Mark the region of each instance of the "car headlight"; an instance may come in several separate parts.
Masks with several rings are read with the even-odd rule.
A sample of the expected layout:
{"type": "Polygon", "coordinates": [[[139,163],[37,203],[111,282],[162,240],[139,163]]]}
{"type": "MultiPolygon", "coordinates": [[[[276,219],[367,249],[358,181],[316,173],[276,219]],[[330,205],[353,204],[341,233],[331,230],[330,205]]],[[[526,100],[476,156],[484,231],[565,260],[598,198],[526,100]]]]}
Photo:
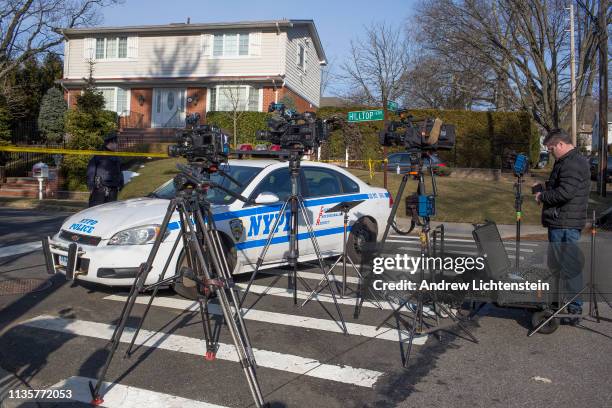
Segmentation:
{"type": "MultiPolygon", "coordinates": [[[[141,245],[151,243],[153,243],[159,234],[160,230],[160,225],[146,225],[124,230],[117,233],[110,239],[108,245],[141,245]]],[[[163,239],[164,239],[171,233],[167,229],[163,239]]]]}

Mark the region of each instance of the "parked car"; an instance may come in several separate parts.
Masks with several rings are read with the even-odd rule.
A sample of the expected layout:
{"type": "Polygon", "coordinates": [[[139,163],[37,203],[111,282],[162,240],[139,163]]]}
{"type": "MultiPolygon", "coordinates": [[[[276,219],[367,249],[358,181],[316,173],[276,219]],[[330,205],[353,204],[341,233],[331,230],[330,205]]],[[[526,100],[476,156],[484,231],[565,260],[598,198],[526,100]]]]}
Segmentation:
{"type": "MultiPolygon", "coordinates": [[[[591,175],[591,179],[593,180],[597,180],[598,176],[599,168],[599,161],[598,157],[591,157],[589,160],[590,169],[591,175]]],[[[608,157],[607,164],[607,173],[606,182],[608,182],[612,181],[612,161],[610,157],[608,157]]]]}
{"type": "MultiPolygon", "coordinates": [[[[388,171],[393,172],[397,172],[401,174],[408,172],[411,168],[411,161],[410,154],[406,152],[400,152],[396,153],[392,153],[387,156],[388,161],[387,165],[388,171]]],[[[437,155],[433,154],[431,156],[431,161],[429,158],[425,159],[424,164],[424,168],[427,172],[431,163],[432,167],[433,165],[434,174],[440,174],[440,168],[448,167],[446,163],[440,159],[437,155]]]]}
{"type": "MultiPolygon", "coordinates": [[[[175,196],[174,182],[170,179],[147,197],[103,204],[82,211],[67,218],[58,232],[50,239],[47,253],[51,255],[51,261],[57,271],[65,273],[68,257],[68,246],[74,242],[79,246],[75,279],[113,286],[131,286],[140,264],[145,261],[157,236],[170,199],[175,196]]],[[[208,198],[212,204],[212,211],[234,274],[252,271],[269,234],[270,227],[278,215],[282,204],[290,194],[290,179],[287,161],[267,160],[230,160],[222,169],[241,184],[237,185],[215,172],[211,180],[235,192],[253,200],[254,204],[240,201],[218,189],[209,189],[208,198]],[[270,204],[270,197],[277,200],[270,204]]],[[[386,190],[370,186],[340,167],[328,164],[303,161],[301,167],[300,193],[304,198],[322,254],[326,256],[338,255],[342,248],[339,242],[343,235],[343,216],[341,212],[329,213],[324,212],[341,201],[366,200],[349,212],[350,233],[348,240],[348,251],[354,263],[360,263],[365,246],[381,239],[391,208],[391,196],[386,190]]],[[[151,284],[157,281],[179,233],[179,217],[175,212],[146,283],[151,284]]],[[[281,220],[263,267],[272,268],[286,264],[288,215],[281,220]]],[[[300,261],[316,260],[316,255],[306,232],[306,226],[299,224],[300,261]]],[[[180,241],[179,248],[170,260],[170,267],[165,276],[172,276],[186,262],[180,241]]],[[[174,290],[190,298],[195,295],[193,281],[188,280],[174,284],[174,290]]]]}

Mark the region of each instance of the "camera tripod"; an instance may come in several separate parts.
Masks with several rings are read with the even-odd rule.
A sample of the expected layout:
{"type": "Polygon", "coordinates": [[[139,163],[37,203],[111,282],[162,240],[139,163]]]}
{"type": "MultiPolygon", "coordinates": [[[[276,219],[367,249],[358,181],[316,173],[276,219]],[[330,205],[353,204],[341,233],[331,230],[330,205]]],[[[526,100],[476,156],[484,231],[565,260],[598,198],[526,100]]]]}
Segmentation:
{"type": "Polygon", "coordinates": [[[581,290],[568,300],[563,303],[559,302],[560,306],[555,312],[550,314],[547,318],[542,320],[537,326],[528,333],[528,337],[538,332],[555,318],[575,318],[579,316],[575,314],[562,313],[566,308],[583,294],[588,291],[589,297],[589,307],[588,316],[596,319],[597,323],[601,321],[599,312],[598,299],[598,295],[612,310],[612,304],[601,292],[598,288],[595,282],[595,266],[594,261],[596,252],[595,247],[597,231],[598,226],[595,211],[592,214],[591,235],[590,262],[589,279],[587,283],[581,290]]]}
{"type": "Polygon", "coordinates": [[[147,259],[140,267],[110,341],[110,350],[95,387],[89,383],[93,406],[103,404],[101,388],[112,360],[116,352],[137,297],[141,292],[154,289],[125,355],[130,356],[132,348],[160,286],[169,284],[185,278],[195,281],[198,291],[198,300],[206,345],[206,360],[210,361],[215,359],[218,345],[212,333],[208,311],[208,304],[212,296],[216,294],[235,347],[251,393],[256,406],[262,408],[265,404],[255,372],[256,365],[249,339],[234,290],[234,286],[219,234],[215,226],[209,202],[206,198],[207,188],[219,188],[237,198],[245,199],[231,191],[209,181],[205,170],[194,171],[183,165],[182,171],[174,180],[177,191],[176,197],[170,201],[158,234],[147,259]],[[156,283],[146,286],[145,284],[172,217],[175,211],[179,214],[180,230],[171,252],[156,283]],[[180,240],[184,244],[187,267],[183,267],[173,277],[165,278],[166,272],[180,240]]]}
{"type": "Polygon", "coordinates": [[[242,306],[257,275],[264,261],[280,221],[284,216],[288,206],[289,208],[289,218],[286,222],[291,226],[288,232],[289,250],[287,257],[287,261],[292,270],[289,276],[289,285],[293,292],[293,297],[294,305],[297,305],[297,280],[300,279],[301,283],[310,291],[310,287],[303,279],[298,277],[297,270],[297,265],[299,256],[298,237],[298,207],[308,231],[308,235],[318,260],[320,270],[323,274],[323,278],[327,283],[338,317],[340,325],[344,333],[348,334],[347,327],[338,303],[335,292],[330,284],[329,273],[324,264],[316,237],[302,197],[298,192],[298,187],[300,171],[300,163],[303,152],[296,150],[289,150],[288,153],[290,178],[291,186],[291,193],[283,203],[271,229],[268,235],[265,245],[258,258],[254,269],[240,301],[240,306],[242,306]]]}
{"type": "MultiPolygon", "coordinates": [[[[359,279],[359,286],[357,292],[361,298],[358,304],[358,308],[363,301],[363,297],[362,295],[364,291],[364,278],[363,276],[347,252],[347,236],[349,217],[348,213],[351,209],[364,202],[365,200],[352,201],[342,202],[325,211],[327,213],[343,212],[343,248],[341,253],[329,269],[331,272],[341,261],[342,269],[342,276],[341,297],[345,296],[347,280],[347,261],[349,262],[359,279]]],[[[323,290],[329,284],[329,280],[326,285],[324,278],[319,281],[317,286],[303,303],[302,306],[309,302],[312,298],[323,290]]],[[[371,288],[367,288],[367,290],[373,297],[372,303],[376,305],[380,309],[382,309],[376,298],[372,292],[371,288]]]]}
{"type": "MultiPolygon", "coordinates": [[[[417,224],[422,227],[419,236],[421,258],[424,259],[432,253],[430,239],[430,217],[435,214],[435,199],[437,191],[433,169],[430,162],[429,170],[432,181],[432,196],[426,196],[426,192],[423,168],[423,153],[418,151],[419,155],[412,158],[419,160],[409,173],[404,175],[401,183],[390,215],[388,219],[383,238],[379,248],[379,253],[383,252],[388,234],[391,228],[404,235],[410,233],[417,224]],[[395,215],[403,194],[409,175],[417,176],[418,182],[417,193],[418,199],[416,208],[412,210],[412,216],[411,227],[407,232],[400,230],[395,223],[395,215]]],[[[415,336],[435,333],[440,341],[441,337],[439,331],[448,330],[450,326],[458,326],[473,342],[478,343],[477,339],[448,306],[438,301],[436,292],[419,288],[400,302],[398,306],[393,308],[392,312],[377,326],[377,330],[387,323],[392,317],[396,317],[399,326],[400,318],[405,317],[401,312],[404,308],[413,315],[411,321],[405,323],[409,327],[408,338],[408,344],[406,352],[402,354],[402,363],[405,368],[409,360],[415,336]],[[445,324],[440,324],[439,316],[442,312],[452,320],[445,324]],[[426,303],[432,306],[433,317],[423,309],[426,303]],[[410,302],[416,300],[416,304],[410,302]]],[[[434,271],[422,266],[419,273],[419,285],[428,278],[435,282],[434,271]]],[[[444,233],[442,228],[441,241],[441,246],[444,247],[444,233]]]]}

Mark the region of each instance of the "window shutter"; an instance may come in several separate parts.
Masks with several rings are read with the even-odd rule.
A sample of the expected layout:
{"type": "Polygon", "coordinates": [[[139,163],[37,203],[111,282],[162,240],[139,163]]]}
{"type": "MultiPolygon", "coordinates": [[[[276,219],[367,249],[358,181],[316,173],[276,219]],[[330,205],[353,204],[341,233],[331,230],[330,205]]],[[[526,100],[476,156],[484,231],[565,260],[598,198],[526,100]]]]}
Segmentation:
{"type": "Polygon", "coordinates": [[[297,44],[296,53],[296,59],[295,61],[298,66],[299,66],[300,60],[300,46],[301,45],[297,44]]]}
{"type": "Polygon", "coordinates": [[[249,55],[254,56],[260,56],[261,54],[261,32],[252,32],[250,33],[249,34],[249,55]]]}
{"type": "Polygon", "coordinates": [[[305,74],[307,70],[308,60],[308,49],[305,48],[304,51],[304,61],[303,70],[305,74]]]}
{"type": "Polygon", "coordinates": [[[212,47],[213,35],[209,34],[202,34],[201,37],[201,48],[203,56],[211,57],[212,53],[212,47]]]}
{"type": "Polygon", "coordinates": [[[93,38],[84,38],[83,43],[83,58],[86,59],[94,59],[95,55],[94,53],[95,45],[95,39],[93,38]]]}
{"type": "Polygon", "coordinates": [[[129,36],[127,42],[127,57],[130,58],[138,58],[138,37],[134,36],[129,36]]]}

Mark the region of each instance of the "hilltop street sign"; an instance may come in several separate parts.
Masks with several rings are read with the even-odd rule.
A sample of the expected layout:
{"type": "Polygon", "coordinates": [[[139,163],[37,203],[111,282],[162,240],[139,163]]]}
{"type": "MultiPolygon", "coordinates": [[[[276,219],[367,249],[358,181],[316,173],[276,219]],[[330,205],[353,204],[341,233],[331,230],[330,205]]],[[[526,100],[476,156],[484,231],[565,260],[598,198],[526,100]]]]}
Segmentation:
{"type": "Polygon", "coordinates": [[[378,110],[374,110],[358,111],[348,112],[348,121],[351,122],[379,121],[384,119],[384,113],[382,109],[378,110]]]}

